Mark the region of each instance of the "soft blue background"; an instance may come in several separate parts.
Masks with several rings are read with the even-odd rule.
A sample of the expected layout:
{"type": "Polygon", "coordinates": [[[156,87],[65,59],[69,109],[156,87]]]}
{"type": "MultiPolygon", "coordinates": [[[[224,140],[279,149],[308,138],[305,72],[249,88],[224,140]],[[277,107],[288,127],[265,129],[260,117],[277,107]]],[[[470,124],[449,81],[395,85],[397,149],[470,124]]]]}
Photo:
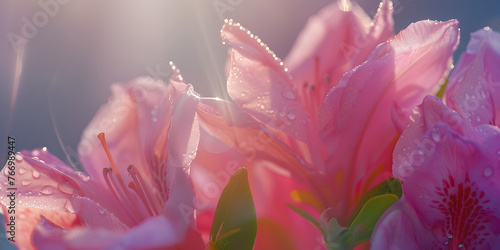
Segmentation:
{"type": "MultiPolygon", "coordinates": [[[[49,110],[53,111],[55,124],[62,140],[62,145],[70,151],[75,151],[81,133],[100,105],[106,102],[109,95],[109,85],[114,82],[127,81],[142,75],[148,75],[148,67],[166,71],[170,60],[174,61],[181,70],[185,79],[194,84],[197,91],[204,95],[224,97],[224,85],[223,68],[227,55],[227,46],[221,45],[219,32],[222,22],[213,6],[214,2],[233,3],[232,10],[223,13],[223,17],[234,19],[262,38],[279,57],[285,58],[295,38],[305,23],[306,19],[329,2],[322,0],[276,0],[272,1],[258,0],[160,0],[144,1],[142,5],[137,0],[83,1],[71,0],[57,11],[27,44],[19,91],[12,115],[10,107],[16,56],[7,38],[9,32],[19,34],[23,24],[23,17],[30,19],[42,10],[37,1],[11,1],[1,0],[0,5],[0,132],[5,153],[0,152],[0,162],[5,162],[7,133],[17,138],[17,150],[47,146],[49,150],[66,161],[65,156],[57,139],[54,125],[51,120],[49,110]]],[[[461,42],[454,59],[462,53],[472,32],[485,26],[500,30],[500,0],[397,0],[395,4],[395,27],[397,32],[412,22],[424,19],[444,20],[459,19],[461,28],[461,42]]],[[[373,15],[378,5],[378,1],[368,0],[358,0],[368,14],[373,15]]]]}

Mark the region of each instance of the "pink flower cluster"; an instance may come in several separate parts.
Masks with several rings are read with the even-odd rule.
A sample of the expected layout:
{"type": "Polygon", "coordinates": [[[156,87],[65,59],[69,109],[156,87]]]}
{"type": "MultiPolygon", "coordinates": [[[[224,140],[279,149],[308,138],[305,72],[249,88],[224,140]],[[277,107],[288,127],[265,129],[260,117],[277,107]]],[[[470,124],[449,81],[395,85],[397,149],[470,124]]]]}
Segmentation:
{"type": "MultiPolygon", "coordinates": [[[[292,204],[317,220],[334,221],[345,228],[365,194],[380,183],[394,176],[402,182],[402,197],[383,213],[373,231],[369,242],[361,246],[380,249],[497,249],[500,245],[500,34],[486,28],[473,33],[467,49],[455,68],[451,59],[459,40],[458,21],[418,21],[394,36],[391,0],[383,0],[375,17],[372,21],[357,4],[346,1],[335,1],[310,18],[286,60],[281,61],[260,38],[232,20],[227,20],[221,31],[222,39],[232,47],[227,75],[227,90],[232,101],[201,97],[185,82],[175,66],[169,84],[143,77],[122,85],[112,85],[112,97],[98,112],[83,133],[78,151],[84,172],[77,171],[49,153],[46,148],[20,152],[15,157],[17,167],[16,246],[21,249],[201,249],[206,248],[219,196],[233,173],[241,167],[246,167],[256,212],[257,232],[254,249],[338,249],[313,224],[287,205],[292,204]],[[434,96],[445,83],[443,102],[434,96]]],[[[7,191],[8,164],[1,175],[0,188],[7,191]]],[[[2,211],[7,220],[8,199],[1,197],[2,211]]]]}

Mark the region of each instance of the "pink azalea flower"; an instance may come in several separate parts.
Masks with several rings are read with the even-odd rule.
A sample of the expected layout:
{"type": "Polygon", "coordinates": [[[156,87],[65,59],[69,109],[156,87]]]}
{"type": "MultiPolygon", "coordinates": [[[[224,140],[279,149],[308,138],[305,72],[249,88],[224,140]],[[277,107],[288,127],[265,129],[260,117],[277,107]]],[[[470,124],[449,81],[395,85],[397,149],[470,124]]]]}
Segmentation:
{"type": "Polygon", "coordinates": [[[445,99],[447,106],[457,111],[462,117],[473,125],[486,124],[493,124],[500,127],[500,69],[498,66],[500,62],[500,34],[487,27],[471,34],[471,38],[466,51],[462,56],[456,68],[451,75],[445,93],[445,99]]]}
{"type": "Polygon", "coordinates": [[[297,85],[297,90],[302,98],[309,99],[305,106],[320,106],[332,87],[338,84],[343,74],[364,62],[377,45],[393,38],[393,30],[394,22],[392,16],[392,1],[383,0],[379,10],[372,21],[357,3],[348,1],[335,1],[324,8],[317,14],[310,17],[304,29],[300,34],[286,59],[285,64],[288,68],[297,85]],[[314,98],[309,98],[311,85],[315,87],[314,98]]]}
{"type": "MultiPolygon", "coordinates": [[[[368,189],[391,176],[392,151],[413,107],[420,103],[423,97],[436,91],[451,67],[451,56],[458,42],[458,21],[443,22],[423,21],[411,25],[392,40],[384,43],[373,49],[378,42],[386,40],[392,31],[392,4],[384,0],[375,19],[373,27],[365,26],[355,5],[350,10],[352,14],[339,12],[337,3],[328,7],[333,14],[343,13],[363,35],[366,45],[347,59],[341,53],[342,48],[321,39],[329,40],[330,34],[347,34],[342,25],[333,25],[334,17],[327,17],[326,10],[313,19],[304,34],[310,29],[319,29],[315,23],[324,23],[322,27],[337,27],[342,30],[329,30],[321,36],[313,36],[310,43],[301,37],[288,61],[294,68],[292,74],[261,40],[239,24],[229,21],[222,29],[222,39],[232,45],[231,62],[227,85],[229,94],[238,107],[226,103],[214,101],[208,105],[207,100],[201,102],[206,114],[200,115],[200,120],[207,132],[233,149],[226,149],[216,152],[207,147],[200,147],[194,169],[198,196],[202,197],[212,178],[205,177],[204,173],[214,174],[216,179],[222,173],[227,173],[231,162],[248,168],[258,219],[257,249],[272,247],[286,249],[283,239],[293,242],[297,249],[313,248],[323,245],[321,234],[283,203],[298,204],[307,211],[317,216],[329,207],[329,217],[336,217],[341,224],[345,225],[356,204],[368,189]],[[325,74],[331,79],[340,78],[337,62],[346,70],[362,63],[344,75],[338,83],[325,83],[325,74]],[[243,156],[237,155],[236,150],[243,152],[243,156]],[[330,54],[334,55],[332,60],[328,59],[330,54]]],[[[355,44],[353,36],[345,35],[340,43],[355,44]]],[[[201,133],[201,146],[215,140],[201,133]]]]}
{"type": "MultiPolygon", "coordinates": [[[[169,85],[147,78],[138,79],[126,86],[112,85],[112,96],[108,104],[103,106],[85,130],[79,146],[80,161],[87,175],[69,167],[46,150],[25,151],[16,155],[17,169],[17,217],[18,227],[16,245],[24,249],[114,249],[118,248],[131,249],[179,247],[192,248],[203,248],[203,243],[195,228],[193,204],[194,192],[189,176],[190,164],[195,155],[199,136],[198,121],[195,114],[199,99],[190,86],[183,84],[180,75],[174,74],[169,85]]],[[[5,181],[7,177],[3,175],[0,184],[3,190],[9,187],[5,181]]],[[[8,201],[1,199],[2,206],[8,206],[8,201]]]]}
{"type": "Polygon", "coordinates": [[[403,182],[403,197],[387,210],[378,222],[371,239],[372,249],[498,249],[500,245],[500,211],[498,210],[500,203],[498,178],[500,177],[500,130],[496,127],[488,125],[473,127],[456,113],[449,109],[437,98],[429,96],[424,99],[423,103],[414,110],[408,126],[401,136],[394,151],[393,174],[403,182]]]}

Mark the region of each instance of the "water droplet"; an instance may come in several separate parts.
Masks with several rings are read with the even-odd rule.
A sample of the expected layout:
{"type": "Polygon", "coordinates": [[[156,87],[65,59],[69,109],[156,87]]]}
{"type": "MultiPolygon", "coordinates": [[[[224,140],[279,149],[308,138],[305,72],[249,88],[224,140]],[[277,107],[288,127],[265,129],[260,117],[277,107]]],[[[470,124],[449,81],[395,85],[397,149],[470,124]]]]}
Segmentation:
{"type": "Polygon", "coordinates": [[[34,169],[33,168],[32,175],[35,179],[41,178],[40,177],[40,173],[34,169]]]}
{"type": "Polygon", "coordinates": [[[61,184],[57,184],[59,185],[57,186],[60,191],[66,194],[71,195],[75,192],[74,191],[70,184],[67,182],[65,182],[61,184]]]}
{"type": "Polygon", "coordinates": [[[285,112],[283,111],[282,111],[278,114],[282,117],[286,116],[285,115],[285,112]]]}
{"type": "Polygon", "coordinates": [[[23,158],[21,155],[16,155],[15,158],[18,163],[22,162],[23,158]]]}
{"type": "Polygon", "coordinates": [[[441,131],[435,130],[434,130],[431,135],[432,139],[436,142],[440,142],[442,140],[442,136],[441,131]]]}
{"type": "Polygon", "coordinates": [[[287,115],[288,119],[293,120],[296,118],[295,114],[291,113],[290,113],[287,115]]]}
{"type": "Polygon", "coordinates": [[[284,91],[283,94],[283,96],[288,99],[292,99],[291,100],[295,99],[295,96],[293,92],[286,90],[288,91],[284,91]]]}
{"type": "Polygon", "coordinates": [[[453,237],[453,235],[449,234],[447,236],[448,239],[452,239],[453,237]]]}
{"type": "Polygon", "coordinates": [[[459,248],[463,248],[465,246],[463,244],[459,244],[458,247],[459,248]]]}
{"type": "Polygon", "coordinates": [[[19,215],[19,219],[24,220],[22,219],[26,219],[26,217],[27,217],[25,213],[19,213],[18,217],[19,215]]]}
{"type": "Polygon", "coordinates": [[[21,184],[24,186],[26,186],[30,184],[31,184],[32,181],[30,180],[22,180],[21,184]]]}
{"type": "Polygon", "coordinates": [[[69,211],[67,212],[74,213],[75,213],[75,210],[73,206],[69,200],[67,200],[65,204],[65,208],[69,211]]]}
{"type": "Polygon", "coordinates": [[[44,186],[41,190],[41,193],[47,195],[49,195],[53,193],[53,191],[54,191],[52,187],[47,185],[48,186],[44,186]]]}
{"type": "Polygon", "coordinates": [[[246,97],[246,93],[243,93],[243,92],[239,95],[242,97],[246,97]]]}
{"type": "Polygon", "coordinates": [[[263,104],[261,104],[260,107],[260,109],[264,110],[265,109],[265,105],[263,104]]]}
{"type": "Polygon", "coordinates": [[[469,93],[465,93],[465,99],[469,100],[468,99],[470,98],[470,94],[469,93]]]}
{"type": "Polygon", "coordinates": [[[78,172],[77,174],[80,179],[85,182],[89,181],[90,177],[83,173],[82,172],[78,172]]]}
{"type": "Polygon", "coordinates": [[[105,209],[100,206],[98,206],[98,210],[101,215],[104,215],[105,213],[105,209]]]}
{"type": "Polygon", "coordinates": [[[23,175],[24,174],[27,172],[24,168],[19,168],[19,174],[23,175]]]}
{"type": "Polygon", "coordinates": [[[492,176],[493,172],[493,169],[489,166],[485,168],[483,172],[483,173],[485,177],[489,177],[492,176]]]}
{"type": "Polygon", "coordinates": [[[477,122],[480,122],[481,121],[481,117],[479,116],[476,117],[477,122]]]}
{"type": "Polygon", "coordinates": [[[487,93],[485,89],[483,87],[479,89],[479,93],[482,98],[485,99],[487,97],[487,93]]]}

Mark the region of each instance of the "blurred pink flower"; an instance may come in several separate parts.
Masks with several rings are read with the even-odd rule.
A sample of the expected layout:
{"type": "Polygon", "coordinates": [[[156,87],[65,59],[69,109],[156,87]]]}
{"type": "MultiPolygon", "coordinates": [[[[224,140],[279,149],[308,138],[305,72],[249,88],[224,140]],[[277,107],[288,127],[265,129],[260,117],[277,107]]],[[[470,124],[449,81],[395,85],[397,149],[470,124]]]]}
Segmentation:
{"type": "Polygon", "coordinates": [[[493,124],[500,127],[500,69],[498,66],[500,63],[500,34],[487,27],[471,34],[471,39],[455,70],[451,73],[445,92],[445,102],[447,106],[456,111],[467,121],[473,125],[486,124],[493,124]]]}
{"type": "MultiPolygon", "coordinates": [[[[130,248],[164,248],[168,247],[203,248],[203,244],[195,227],[193,203],[194,191],[189,176],[190,163],[195,156],[199,135],[198,123],[195,114],[199,99],[190,86],[183,84],[180,75],[174,74],[169,85],[147,78],[138,79],[126,86],[113,85],[110,102],[101,108],[84,132],[79,148],[80,161],[88,176],[69,167],[52,155],[46,149],[16,154],[18,174],[17,209],[18,233],[17,247],[29,249],[40,248],[89,249],[130,248]]],[[[0,185],[7,189],[5,174],[0,185]]],[[[1,205],[8,206],[7,201],[3,199],[1,205]]]]}
{"type": "Polygon", "coordinates": [[[320,232],[283,203],[294,203],[316,216],[330,207],[328,216],[337,218],[341,225],[345,225],[356,204],[367,190],[391,176],[392,151],[413,107],[420,103],[425,95],[435,93],[451,68],[452,54],[458,43],[458,21],[443,22],[423,21],[411,25],[389,42],[384,42],[392,37],[392,2],[383,1],[373,24],[368,23],[357,5],[344,1],[338,1],[329,6],[309,22],[287,60],[293,68],[289,70],[260,39],[238,23],[228,21],[222,28],[222,39],[232,45],[232,49],[228,78],[228,94],[239,107],[220,101],[201,100],[205,114],[200,116],[200,122],[208,133],[200,137],[203,145],[211,145],[211,135],[224,142],[229,149],[217,150],[201,146],[194,166],[198,197],[202,196],[211,179],[219,179],[220,174],[228,172],[236,165],[248,167],[256,208],[259,227],[255,249],[294,247],[299,250],[323,245],[320,232]],[[342,52],[346,43],[353,49],[347,58],[342,52]],[[341,34],[339,40],[332,39],[330,34],[341,34]],[[337,18],[343,20],[342,24],[336,23],[337,18]],[[355,41],[359,39],[364,41],[360,44],[355,41]]]}
{"type": "Polygon", "coordinates": [[[394,161],[393,170],[394,176],[403,182],[403,197],[387,210],[380,219],[372,235],[371,246],[374,249],[496,249],[500,246],[500,213],[498,209],[500,202],[498,180],[500,176],[500,129],[490,125],[481,125],[473,127],[435,97],[428,96],[413,112],[408,126],[401,136],[394,151],[394,161]]]}

